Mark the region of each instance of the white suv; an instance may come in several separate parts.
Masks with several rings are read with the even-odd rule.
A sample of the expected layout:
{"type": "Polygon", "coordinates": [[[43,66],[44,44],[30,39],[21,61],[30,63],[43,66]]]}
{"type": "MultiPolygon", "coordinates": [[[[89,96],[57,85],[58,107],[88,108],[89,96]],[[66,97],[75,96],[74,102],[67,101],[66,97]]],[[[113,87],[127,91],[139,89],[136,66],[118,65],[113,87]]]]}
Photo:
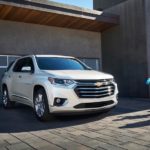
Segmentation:
{"type": "Polygon", "coordinates": [[[9,108],[17,102],[25,104],[30,106],[34,108],[36,115],[39,119],[43,121],[49,119],[49,114],[54,113],[65,113],[69,114],[79,112],[79,113],[92,112],[104,110],[113,108],[117,103],[117,96],[118,92],[117,85],[114,81],[113,76],[108,74],[96,71],[93,70],[83,63],[77,59],[73,57],[64,56],[44,55],[32,55],[30,56],[26,56],[18,59],[13,63],[9,66],[3,77],[2,82],[3,104],[4,108],[9,108]]]}

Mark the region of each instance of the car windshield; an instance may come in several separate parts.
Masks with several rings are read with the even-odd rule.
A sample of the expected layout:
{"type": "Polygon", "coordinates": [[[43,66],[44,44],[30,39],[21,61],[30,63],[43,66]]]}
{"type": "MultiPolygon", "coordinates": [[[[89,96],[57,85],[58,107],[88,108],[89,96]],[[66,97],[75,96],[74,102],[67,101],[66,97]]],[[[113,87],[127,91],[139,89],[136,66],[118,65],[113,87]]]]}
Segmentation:
{"type": "Polygon", "coordinates": [[[76,59],[72,58],[67,58],[51,57],[36,57],[37,63],[40,69],[43,70],[89,70],[89,68],[85,65],[81,63],[81,62],[76,59]]]}

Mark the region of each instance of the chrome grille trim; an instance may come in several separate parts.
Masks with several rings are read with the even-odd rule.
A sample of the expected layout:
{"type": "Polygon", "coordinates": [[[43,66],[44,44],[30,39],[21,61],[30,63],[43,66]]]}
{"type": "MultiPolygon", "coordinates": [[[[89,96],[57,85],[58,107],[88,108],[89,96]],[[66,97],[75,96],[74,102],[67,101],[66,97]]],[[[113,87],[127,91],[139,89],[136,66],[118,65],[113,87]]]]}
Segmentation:
{"type": "Polygon", "coordinates": [[[107,87],[102,87],[98,88],[94,87],[96,88],[92,87],[94,88],[88,88],[80,87],[77,89],[84,90],[100,90],[110,88],[110,89],[114,86],[109,86],[107,87]]]}
{"type": "Polygon", "coordinates": [[[83,80],[78,81],[77,79],[76,83],[77,81],[77,85],[75,89],[74,89],[76,94],[77,94],[78,97],[83,98],[101,98],[109,96],[114,95],[115,91],[115,87],[114,83],[109,81],[110,80],[92,80],[94,81],[85,80],[81,81],[83,80]],[[97,87],[96,84],[97,82],[104,83],[99,87],[97,87]]]}
{"type": "Polygon", "coordinates": [[[88,94],[93,93],[98,93],[111,92],[113,90],[111,89],[106,89],[108,90],[98,91],[80,91],[80,93],[90,93],[88,94]]]}
{"type": "MultiPolygon", "coordinates": [[[[78,83],[78,85],[87,86],[95,86],[96,81],[95,83],[78,83]]],[[[103,82],[107,85],[110,83],[108,82],[103,82]]]]}

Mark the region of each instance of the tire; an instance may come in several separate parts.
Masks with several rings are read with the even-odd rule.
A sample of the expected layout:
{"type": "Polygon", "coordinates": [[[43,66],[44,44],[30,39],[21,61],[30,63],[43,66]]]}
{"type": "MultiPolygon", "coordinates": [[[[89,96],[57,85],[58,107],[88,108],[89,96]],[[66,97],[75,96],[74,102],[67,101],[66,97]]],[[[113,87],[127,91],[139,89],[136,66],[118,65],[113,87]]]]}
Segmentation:
{"type": "Polygon", "coordinates": [[[10,100],[7,87],[4,87],[2,93],[2,103],[4,108],[7,109],[14,107],[15,103],[15,102],[10,101],[10,100]]]}
{"type": "Polygon", "coordinates": [[[48,102],[47,96],[45,90],[42,88],[38,89],[36,92],[35,90],[34,97],[34,101],[33,99],[34,104],[34,108],[35,114],[38,120],[43,121],[48,121],[50,118],[50,114],[48,102]]]}

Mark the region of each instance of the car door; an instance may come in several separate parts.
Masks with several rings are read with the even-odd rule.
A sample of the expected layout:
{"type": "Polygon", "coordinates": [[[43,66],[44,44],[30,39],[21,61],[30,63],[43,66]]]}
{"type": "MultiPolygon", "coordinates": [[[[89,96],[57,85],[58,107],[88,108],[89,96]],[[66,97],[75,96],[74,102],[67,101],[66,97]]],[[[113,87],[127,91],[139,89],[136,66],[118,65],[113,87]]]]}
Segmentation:
{"type": "Polygon", "coordinates": [[[20,59],[16,64],[13,70],[12,79],[13,80],[12,83],[12,87],[13,95],[17,100],[18,101],[25,104],[32,105],[32,99],[31,101],[32,95],[33,83],[33,79],[34,67],[33,62],[31,57],[25,57],[27,58],[20,59]]]}
{"type": "Polygon", "coordinates": [[[20,94],[21,90],[20,85],[19,85],[21,78],[20,78],[22,74],[21,69],[24,63],[25,63],[25,59],[23,58],[21,59],[19,59],[15,64],[10,77],[12,82],[11,83],[11,87],[12,95],[15,100],[21,100],[19,99],[21,96],[21,92],[20,94]]]}
{"type": "Polygon", "coordinates": [[[27,57],[29,58],[26,58],[25,64],[23,65],[21,69],[21,73],[20,77],[19,84],[21,90],[20,91],[20,95],[26,100],[26,104],[32,105],[33,88],[34,78],[34,66],[33,61],[31,57],[27,57]]]}

